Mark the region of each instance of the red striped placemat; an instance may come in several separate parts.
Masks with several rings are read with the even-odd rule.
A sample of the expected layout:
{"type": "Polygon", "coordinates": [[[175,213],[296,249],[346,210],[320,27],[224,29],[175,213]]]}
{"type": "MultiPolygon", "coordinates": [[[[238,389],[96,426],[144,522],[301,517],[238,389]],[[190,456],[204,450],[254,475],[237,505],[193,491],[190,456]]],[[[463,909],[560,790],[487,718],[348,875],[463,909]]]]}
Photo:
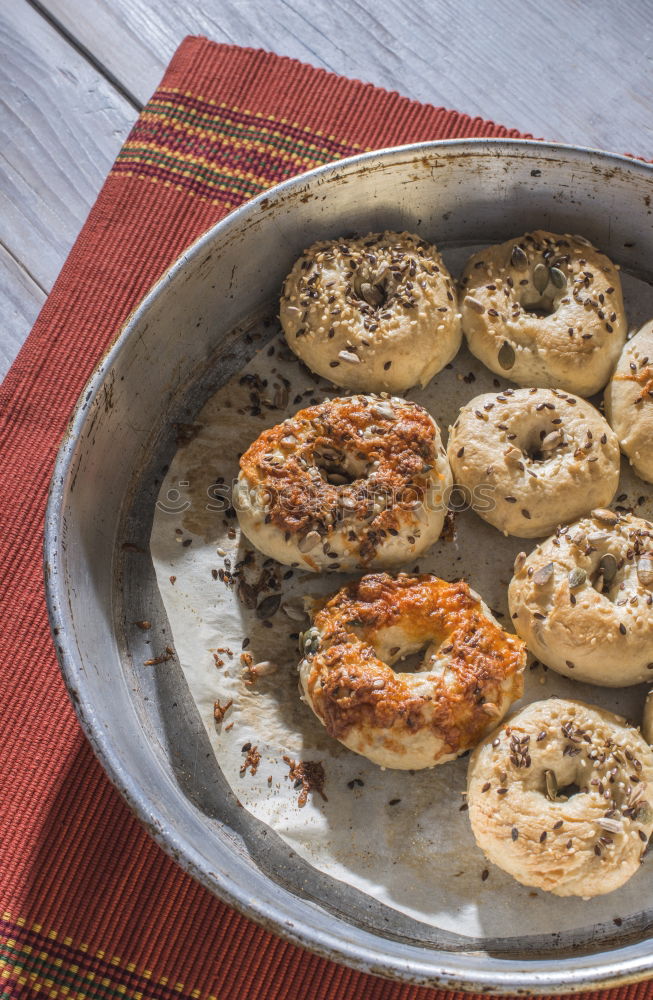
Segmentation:
{"type": "MultiPolygon", "coordinates": [[[[184,997],[232,1000],[254,997],[264,1000],[435,1000],[436,991],[387,982],[320,959],[269,934],[218,901],[188,877],[152,842],[110,785],[82,735],[62,683],[48,629],[41,574],[42,522],[53,461],[70,413],[95,364],[138,300],[177,256],[205,230],[241,202],[273,184],[316,165],[370,148],[451,137],[520,135],[489,122],[426,105],[268,53],[217,45],[201,38],[188,38],[181,44],[157,92],[141,114],[121,152],[33,330],[0,390],[2,456],[0,486],[4,523],[0,546],[2,557],[2,808],[0,812],[0,998],[38,995],[98,1000],[184,997]]],[[[622,998],[648,995],[647,984],[614,992],[622,998]]]]}

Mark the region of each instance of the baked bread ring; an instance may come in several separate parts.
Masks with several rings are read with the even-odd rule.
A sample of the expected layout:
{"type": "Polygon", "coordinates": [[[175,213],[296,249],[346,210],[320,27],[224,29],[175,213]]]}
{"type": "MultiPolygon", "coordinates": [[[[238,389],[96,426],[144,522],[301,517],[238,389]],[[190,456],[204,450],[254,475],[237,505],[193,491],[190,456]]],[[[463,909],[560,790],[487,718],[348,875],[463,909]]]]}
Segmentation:
{"type": "Polygon", "coordinates": [[[402,399],[360,395],[331,399],[300,411],[286,421],[262,433],[240,459],[241,471],[234,490],[234,503],[242,530],[258,549],[282,563],[302,566],[313,571],[395,566],[418,557],[438,539],[443,526],[452,478],[437,424],[422,406],[402,399]]]}
{"type": "Polygon", "coordinates": [[[509,605],[514,627],[534,655],[549,667],[576,680],[609,687],[624,687],[653,679],[653,524],[627,514],[622,516],[607,510],[595,510],[590,517],[562,528],[535,548],[528,557],[518,555],[509,589],[509,605]]]}
{"type": "Polygon", "coordinates": [[[523,642],[502,629],[483,602],[464,582],[448,583],[433,576],[372,574],[346,586],[327,600],[311,603],[312,626],[299,638],[304,655],[299,665],[300,683],[306,700],[332,737],[380,766],[401,769],[421,769],[452,760],[470,748],[503,717],[512,701],[521,696],[526,655],[523,642]],[[401,674],[393,669],[404,658],[427,647],[417,671],[401,674]]]}
{"type": "Polygon", "coordinates": [[[648,482],[653,482],[653,320],[646,324],[625,344],[617,365],[616,370],[605,391],[605,410],[607,418],[617,435],[622,450],[628,458],[633,469],[638,476],[648,482]]]}
{"type": "Polygon", "coordinates": [[[650,744],[653,744],[653,692],[649,692],[646,698],[643,711],[643,716],[641,729],[643,738],[650,744]]]}
{"type": "Polygon", "coordinates": [[[521,883],[562,896],[580,896],[586,899],[618,889],[637,871],[653,827],[651,784],[653,777],[653,752],[636,729],[628,726],[622,718],[600,708],[575,701],[554,698],[530,704],[505,721],[501,728],[487,736],[474,752],[469,763],[467,801],[473,834],[486,857],[521,883]]]}
{"type": "Polygon", "coordinates": [[[480,516],[505,534],[528,538],[545,535],[560,523],[575,519],[593,508],[608,505],[617,491],[620,470],[619,449],[616,436],[600,413],[586,401],[556,390],[533,389],[507,389],[497,394],[489,393],[478,396],[463,407],[450,432],[448,455],[456,482],[469,491],[473,507],[480,516]]]}
{"type": "Polygon", "coordinates": [[[338,385],[358,390],[402,393],[413,385],[425,386],[458,352],[462,337],[455,285],[435,246],[410,233],[386,232],[359,237],[316,243],[299,258],[284,283],[280,306],[280,319],[289,346],[311,369],[338,385]]]}
{"type": "Polygon", "coordinates": [[[539,230],[485,249],[474,255],[466,265],[461,281],[461,310],[463,327],[471,352],[493,371],[519,384],[559,388],[583,396],[591,396],[605,385],[624,343],[627,329],[619,272],[608,258],[581,236],[559,235],[539,230]]]}

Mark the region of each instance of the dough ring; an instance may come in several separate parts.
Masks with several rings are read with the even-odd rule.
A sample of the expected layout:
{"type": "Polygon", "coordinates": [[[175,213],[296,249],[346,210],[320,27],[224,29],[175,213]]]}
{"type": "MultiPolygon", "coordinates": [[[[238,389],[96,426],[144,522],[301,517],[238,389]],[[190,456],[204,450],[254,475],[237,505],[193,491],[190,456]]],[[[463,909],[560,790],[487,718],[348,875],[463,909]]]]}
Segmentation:
{"type": "Polygon", "coordinates": [[[500,393],[481,394],[463,407],[449,434],[448,454],[455,481],[469,493],[472,506],[480,516],[505,534],[528,538],[546,535],[560,523],[573,520],[594,508],[610,504],[618,487],[620,464],[617,437],[600,413],[586,401],[556,390],[533,389],[507,389],[500,393]]]}
{"type": "Polygon", "coordinates": [[[653,524],[630,515],[619,515],[608,510],[596,510],[592,516],[560,529],[550,538],[538,545],[528,557],[518,555],[509,589],[509,605],[514,627],[536,657],[556,671],[577,680],[610,687],[623,687],[653,680],[653,524]]]}
{"type": "Polygon", "coordinates": [[[234,490],[234,503],[242,530],[258,549],[282,563],[318,571],[397,566],[418,557],[436,541],[443,527],[452,477],[437,424],[422,406],[402,399],[362,395],[331,399],[300,411],[286,421],[262,433],[240,459],[241,471],[234,490]]]}
{"type": "Polygon", "coordinates": [[[488,859],[523,884],[564,896],[594,897],[618,889],[637,871],[653,827],[651,784],[653,777],[653,752],[638,731],[610,712],[575,701],[553,698],[531,704],[511,717],[475,749],[469,764],[467,801],[473,834],[488,859]]]}
{"type": "Polygon", "coordinates": [[[356,238],[316,243],[301,256],[286,279],[280,303],[280,318],[289,347],[314,371],[340,386],[366,391],[402,393],[415,384],[423,387],[458,353],[462,336],[455,286],[435,246],[410,233],[385,232],[356,238]]]}
{"type": "Polygon", "coordinates": [[[604,387],[624,345],[627,329],[619,272],[608,258],[582,237],[569,235],[562,236],[539,230],[486,249],[474,255],[466,265],[461,281],[461,310],[463,327],[471,352],[491,370],[523,386],[557,387],[582,396],[590,396],[604,387]]]}
{"type": "Polygon", "coordinates": [[[653,482],[653,320],[646,324],[625,344],[615,372],[605,391],[605,410],[607,418],[617,435],[622,450],[628,458],[633,469],[638,476],[648,482],[653,482]]]}
{"type": "Polygon", "coordinates": [[[304,654],[299,666],[301,688],[307,701],[330,735],[380,766],[401,769],[421,769],[452,760],[470,748],[503,717],[512,702],[522,694],[525,644],[501,628],[480,598],[464,582],[448,583],[428,574],[421,576],[374,574],[347,585],[326,601],[312,602],[312,626],[299,638],[304,654]],[[400,660],[427,647],[415,672],[401,673],[400,660]]]}

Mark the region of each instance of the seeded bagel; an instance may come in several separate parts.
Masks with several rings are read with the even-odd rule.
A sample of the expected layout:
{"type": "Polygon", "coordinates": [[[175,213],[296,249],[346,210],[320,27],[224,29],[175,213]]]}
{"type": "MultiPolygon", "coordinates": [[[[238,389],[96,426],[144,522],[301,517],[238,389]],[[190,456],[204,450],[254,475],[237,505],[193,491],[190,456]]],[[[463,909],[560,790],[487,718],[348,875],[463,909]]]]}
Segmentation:
{"type": "Polygon", "coordinates": [[[539,230],[488,248],[474,255],[466,265],[461,281],[461,306],[462,324],[471,352],[491,370],[521,385],[559,388],[581,396],[590,396],[604,387],[624,344],[627,328],[619,273],[610,260],[581,236],[554,234],[539,230]]]}
{"type": "Polygon", "coordinates": [[[625,344],[617,365],[616,370],[605,391],[605,410],[607,418],[617,435],[622,450],[628,458],[633,469],[638,476],[648,482],[653,482],[653,320],[646,324],[625,344]]]}
{"type": "Polygon", "coordinates": [[[618,889],[637,872],[653,827],[652,786],[653,752],[639,732],[613,713],[576,701],[553,698],[531,704],[506,720],[502,727],[486,737],[471,755],[468,773],[468,812],[475,839],[488,859],[520,882],[562,896],[580,896],[586,899],[618,889]]]}
{"type": "Polygon", "coordinates": [[[653,692],[649,692],[646,698],[643,711],[643,715],[641,731],[643,736],[650,745],[653,744],[653,692]]]}
{"type": "Polygon", "coordinates": [[[519,556],[509,588],[509,604],[514,627],[536,657],[553,669],[577,680],[610,687],[623,687],[653,679],[653,525],[642,519],[605,510],[595,510],[590,517],[559,529],[526,557],[519,556]]]}
{"type": "Polygon", "coordinates": [[[609,504],[617,489],[619,477],[619,449],[616,436],[600,413],[585,400],[556,390],[524,388],[480,395],[464,406],[450,431],[448,455],[456,482],[467,491],[473,507],[480,516],[505,534],[528,538],[546,535],[560,523],[577,518],[593,508],[609,504]]]}
{"type": "Polygon", "coordinates": [[[280,304],[280,319],[289,347],[315,372],[344,387],[371,392],[402,393],[413,385],[425,386],[458,352],[462,336],[455,286],[435,246],[410,233],[383,232],[362,237],[315,243],[299,258],[285,281],[280,304]]]}

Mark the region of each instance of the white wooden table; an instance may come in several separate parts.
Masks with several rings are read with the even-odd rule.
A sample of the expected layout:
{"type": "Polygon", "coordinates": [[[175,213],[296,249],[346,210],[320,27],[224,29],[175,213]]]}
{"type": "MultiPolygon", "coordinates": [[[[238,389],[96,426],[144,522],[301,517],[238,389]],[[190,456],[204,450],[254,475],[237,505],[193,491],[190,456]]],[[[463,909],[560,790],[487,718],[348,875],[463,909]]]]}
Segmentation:
{"type": "Polygon", "coordinates": [[[0,174],[0,307],[3,323],[0,339],[0,376],[4,374],[26,336],[138,111],[154,90],[175,47],[186,33],[202,34],[219,41],[265,48],[396,90],[408,96],[483,117],[545,138],[653,157],[653,0],[413,0],[399,3],[388,0],[4,0],[0,6],[0,95],[2,103],[0,174]]]}

